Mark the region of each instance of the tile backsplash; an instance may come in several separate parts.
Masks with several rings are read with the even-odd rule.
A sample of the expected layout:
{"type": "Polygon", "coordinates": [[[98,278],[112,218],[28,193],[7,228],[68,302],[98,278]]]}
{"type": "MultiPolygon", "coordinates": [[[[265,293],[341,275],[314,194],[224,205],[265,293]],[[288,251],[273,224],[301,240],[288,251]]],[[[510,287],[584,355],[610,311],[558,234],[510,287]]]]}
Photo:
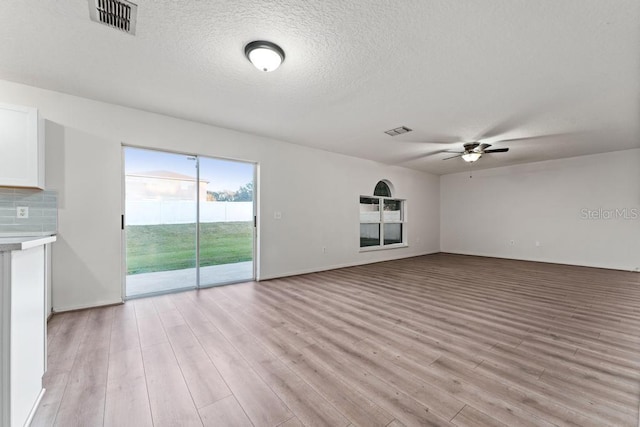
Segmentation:
{"type": "Polygon", "coordinates": [[[0,187],[0,237],[25,236],[48,235],[57,233],[57,207],[58,199],[57,192],[53,191],[45,191],[33,189],[24,189],[0,187]],[[17,218],[17,211],[19,207],[28,207],[28,218],[17,218]]]}

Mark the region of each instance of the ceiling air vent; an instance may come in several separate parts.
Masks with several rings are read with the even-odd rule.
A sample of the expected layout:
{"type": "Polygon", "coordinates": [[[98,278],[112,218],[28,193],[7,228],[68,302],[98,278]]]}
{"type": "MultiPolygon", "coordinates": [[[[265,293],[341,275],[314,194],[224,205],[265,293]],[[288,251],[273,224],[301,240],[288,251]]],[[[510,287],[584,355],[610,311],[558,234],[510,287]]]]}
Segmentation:
{"type": "Polygon", "coordinates": [[[401,126],[401,127],[396,128],[383,132],[391,136],[395,136],[410,132],[413,130],[405,126],[401,126]]]}
{"type": "Polygon", "coordinates": [[[88,0],[89,4],[90,16],[92,20],[114,28],[119,29],[129,34],[135,34],[137,13],[137,5],[125,0],[88,0]]]}

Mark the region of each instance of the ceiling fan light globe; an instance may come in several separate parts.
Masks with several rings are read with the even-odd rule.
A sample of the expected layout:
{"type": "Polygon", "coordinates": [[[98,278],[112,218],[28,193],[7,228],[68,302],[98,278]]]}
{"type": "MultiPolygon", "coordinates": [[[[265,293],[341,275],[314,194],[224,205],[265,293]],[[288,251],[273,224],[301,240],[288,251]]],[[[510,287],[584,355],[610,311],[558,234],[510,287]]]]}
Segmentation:
{"type": "Polygon", "coordinates": [[[474,162],[476,161],[480,158],[482,154],[478,152],[468,152],[470,153],[466,153],[461,156],[464,161],[467,162],[474,162]]]}

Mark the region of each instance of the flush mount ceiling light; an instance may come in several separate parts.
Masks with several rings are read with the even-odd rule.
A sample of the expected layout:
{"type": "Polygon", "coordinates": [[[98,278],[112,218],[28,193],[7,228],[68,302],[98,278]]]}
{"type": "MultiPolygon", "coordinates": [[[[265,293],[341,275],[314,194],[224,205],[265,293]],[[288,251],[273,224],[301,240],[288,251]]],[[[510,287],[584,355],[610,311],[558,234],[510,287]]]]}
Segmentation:
{"type": "Polygon", "coordinates": [[[265,72],[271,72],[278,68],[285,58],[284,51],[276,44],[266,41],[253,41],[245,46],[245,55],[254,66],[258,69],[265,72]]]}

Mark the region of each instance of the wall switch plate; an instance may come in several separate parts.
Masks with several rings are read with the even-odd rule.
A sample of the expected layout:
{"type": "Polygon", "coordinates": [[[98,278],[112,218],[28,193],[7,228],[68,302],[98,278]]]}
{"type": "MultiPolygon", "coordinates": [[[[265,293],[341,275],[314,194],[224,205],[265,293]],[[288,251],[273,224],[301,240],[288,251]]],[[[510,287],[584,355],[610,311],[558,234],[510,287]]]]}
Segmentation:
{"type": "Polygon", "coordinates": [[[29,218],[29,207],[25,207],[24,206],[20,207],[16,207],[16,217],[21,219],[25,219],[29,218]]]}
{"type": "Polygon", "coordinates": [[[278,220],[282,219],[282,213],[278,211],[275,211],[274,214],[274,219],[278,220]]]}
{"type": "Polygon", "coordinates": [[[509,242],[511,246],[515,245],[515,240],[510,240],[510,242],[509,242]]]}

